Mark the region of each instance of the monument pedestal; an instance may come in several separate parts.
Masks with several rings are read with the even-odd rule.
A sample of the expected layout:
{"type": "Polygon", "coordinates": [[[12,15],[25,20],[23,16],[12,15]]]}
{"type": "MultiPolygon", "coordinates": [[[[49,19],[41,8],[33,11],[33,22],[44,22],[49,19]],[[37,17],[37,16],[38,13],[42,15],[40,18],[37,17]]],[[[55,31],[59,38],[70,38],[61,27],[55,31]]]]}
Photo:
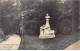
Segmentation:
{"type": "Polygon", "coordinates": [[[53,38],[55,37],[54,33],[53,35],[40,35],[39,38],[42,39],[53,38]]]}
{"type": "Polygon", "coordinates": [[[55,34],[55,31],[50,29],[50,27],[49,20],[50,16],[48,16],[48,13],[46,17],[45,16],[46,20],[46,24],[40,27],[40,33],[39,38],[43,39],[50,38],[54,38],[55,36],[54,32],[55,34]]]}

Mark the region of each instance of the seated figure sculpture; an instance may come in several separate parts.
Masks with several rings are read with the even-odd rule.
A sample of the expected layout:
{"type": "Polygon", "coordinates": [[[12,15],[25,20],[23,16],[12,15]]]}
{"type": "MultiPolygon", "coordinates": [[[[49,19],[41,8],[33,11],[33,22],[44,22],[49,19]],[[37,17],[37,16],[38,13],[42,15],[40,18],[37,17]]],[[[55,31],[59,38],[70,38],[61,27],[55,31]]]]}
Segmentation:
{"type": "Polygon", "coordinates": [[[46,24],[40,27],[40,33],[39,38],[43,39],[48,38],[54,38],[55,37],[55,33],[54,35],[55,31],[50,29],[49,18],[51,17],[47,14],[46,18],[45,16],[46,20],[46,24]]]}

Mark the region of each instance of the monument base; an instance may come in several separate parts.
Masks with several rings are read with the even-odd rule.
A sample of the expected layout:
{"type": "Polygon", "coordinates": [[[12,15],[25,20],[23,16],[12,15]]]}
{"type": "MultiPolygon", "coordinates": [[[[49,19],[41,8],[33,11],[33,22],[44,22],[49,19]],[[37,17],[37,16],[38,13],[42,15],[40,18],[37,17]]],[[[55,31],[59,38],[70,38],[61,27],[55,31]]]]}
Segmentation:
{"type": "Polygon", "coordinates": [[[54,38],[55,36],[55,31],[50,29],[49,18],[51,17],[47,14],[45,18],[46,18],[46,24],[41,26],[40,29],[40,34],[39,38],[41,39],[54,38]]]}
{"type": "Polygon", "coordinates": [[[53,35],[40,35],[39,38],[42,39],[53,38],[55,37],[54,33],[53,35]]]}

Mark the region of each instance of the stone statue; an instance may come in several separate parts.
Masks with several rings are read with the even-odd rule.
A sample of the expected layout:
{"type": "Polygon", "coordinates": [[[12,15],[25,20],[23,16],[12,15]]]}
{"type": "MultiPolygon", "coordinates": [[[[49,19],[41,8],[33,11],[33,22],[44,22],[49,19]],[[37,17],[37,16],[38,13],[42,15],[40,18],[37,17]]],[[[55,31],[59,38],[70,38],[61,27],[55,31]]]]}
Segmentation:
{"type": "Polygon", "coordinates": [[[49,19],[50,17],[48,13],[45,18],[46,18],[46,24],[40,27],[40,33],[39,38],[43,39],[48,38],[54,38],[55,37],[55,33],[54,35],[55,31],[50,29],[49,19]]]}

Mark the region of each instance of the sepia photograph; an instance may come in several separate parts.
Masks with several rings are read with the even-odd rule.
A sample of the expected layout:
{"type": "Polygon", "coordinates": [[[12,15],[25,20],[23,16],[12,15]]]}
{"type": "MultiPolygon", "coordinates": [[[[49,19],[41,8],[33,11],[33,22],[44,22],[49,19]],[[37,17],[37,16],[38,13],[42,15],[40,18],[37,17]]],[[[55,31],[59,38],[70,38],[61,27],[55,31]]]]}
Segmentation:
{"type": "Polygon", "coordinates": [[[80,0],[0,0],[0,50],[80,50],[80,0]]]}

